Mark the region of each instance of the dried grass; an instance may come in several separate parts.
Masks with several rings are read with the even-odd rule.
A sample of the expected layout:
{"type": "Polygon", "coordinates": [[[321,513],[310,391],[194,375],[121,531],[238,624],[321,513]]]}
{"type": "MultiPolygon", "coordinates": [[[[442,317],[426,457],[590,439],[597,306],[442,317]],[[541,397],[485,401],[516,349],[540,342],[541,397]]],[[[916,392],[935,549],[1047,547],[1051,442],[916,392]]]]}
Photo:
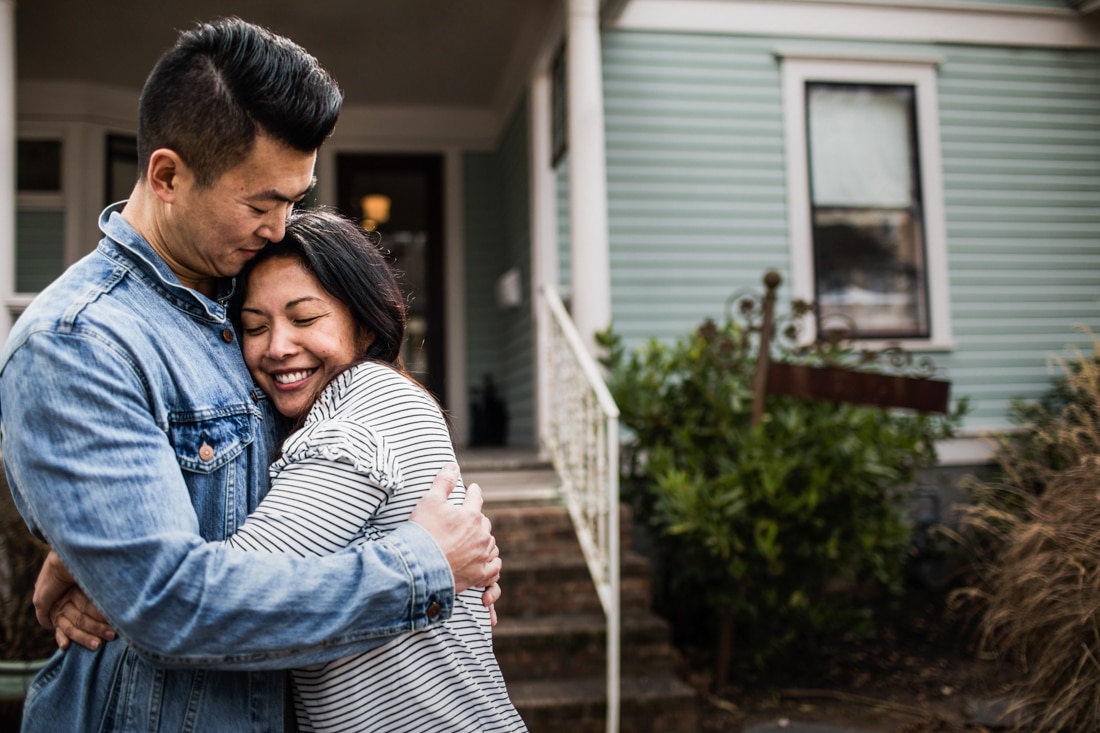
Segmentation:
{"type": "Polygon", "coordinates": [[[1003,443],[999,456],[1002,476],[999,483],[970,482],[975,503],[966,510],[965,524],[981,542],[981,583],[957,593],[956,599],[977,602],[983,645],[1019,662],[1026,675],[1013,693],[1012,710],[1018,729],[1045,731],[1100,731],[1100,342],[1093,335],[1093,355],[1077,354],[1073,361],[1060,363],[1066,375],[1057,406],[1032,409],[1026,439],[1003,443]]]}

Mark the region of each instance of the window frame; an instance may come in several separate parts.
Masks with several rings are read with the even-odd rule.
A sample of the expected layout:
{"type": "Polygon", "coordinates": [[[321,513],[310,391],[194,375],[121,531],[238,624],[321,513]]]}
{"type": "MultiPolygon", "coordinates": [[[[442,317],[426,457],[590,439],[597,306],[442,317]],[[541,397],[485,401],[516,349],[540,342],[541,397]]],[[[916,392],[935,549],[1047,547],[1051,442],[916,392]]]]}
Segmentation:
{"type": "MultiPolygon", "coordinates": [[[[929,337],[894,339],[861,338],[856,341],[863,348],[878,349],[888,345],[923,351],[951,349],[955,346],[951,328],[944,200],[936,70],[942,59],[938,57],[899,57],[861,56],[792,51],[776,51],[781,64],[782,78],[790,251],[791,296],[808,301],[813,301],[815,279],[807,131],[806,82],[912,86],[914,90],[919,178],[922,188],[929,326],[929,337]]],[[[816,340],[816,322],[806,324],[802,337],[807,343],[816,340]]]]}

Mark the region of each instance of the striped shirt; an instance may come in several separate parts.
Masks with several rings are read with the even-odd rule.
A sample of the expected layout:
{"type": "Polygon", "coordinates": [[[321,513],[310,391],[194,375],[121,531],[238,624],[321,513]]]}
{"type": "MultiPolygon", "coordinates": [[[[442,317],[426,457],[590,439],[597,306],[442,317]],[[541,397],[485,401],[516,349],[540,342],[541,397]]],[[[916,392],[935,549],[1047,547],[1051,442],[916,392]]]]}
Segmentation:
{"type": "MultiPolygon", "coordinates": [[[[390,367],[368,362],[342,372],[323,392],[300,429],[286,439],[282,455],[271,467],[271,492],[227,542],[241,549],[314,555],[331,554],[351,544],[380,539],[408,517],[444,463],[456,461],[450,435],[439,407],[426,392],[390,367]]],[[[491,624],[478,588],[457,595],[452,616],[445,622],[403,636],[368,652],[293,671],[298,724],[301,731],[395,733],[432,731],[526,731],[525,725],[512,705],[492,649],[491,624]]],[[[460,504],[466,491],[460,481],[450,499],[460,504]]]]}

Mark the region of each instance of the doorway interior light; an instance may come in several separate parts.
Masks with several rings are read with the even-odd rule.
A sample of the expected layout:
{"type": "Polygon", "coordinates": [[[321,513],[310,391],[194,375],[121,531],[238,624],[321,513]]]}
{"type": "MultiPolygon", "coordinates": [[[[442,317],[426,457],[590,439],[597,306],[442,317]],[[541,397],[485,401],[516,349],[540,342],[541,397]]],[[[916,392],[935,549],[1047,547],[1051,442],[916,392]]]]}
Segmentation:
{"type": "Polygon", "coordinates": [[[372,231],[379,225],[388,221],[390,213],[391,199],[383,194],[369,194],[361,198],[360,203],[363,216],[361,223],[362,228],[368,231],[372,231]]]}

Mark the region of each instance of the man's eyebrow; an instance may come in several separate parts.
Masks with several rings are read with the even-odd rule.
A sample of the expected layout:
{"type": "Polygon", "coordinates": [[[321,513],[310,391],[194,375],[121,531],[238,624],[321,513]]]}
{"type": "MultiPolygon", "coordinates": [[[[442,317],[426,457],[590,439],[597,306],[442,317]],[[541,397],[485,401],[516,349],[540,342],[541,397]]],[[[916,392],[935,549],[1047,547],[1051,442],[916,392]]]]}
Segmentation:
{"type": "Polygon", "coordinates": [[[300,201],[316,186],[317,178],[313,177],[308,187],[297,195],[293,196],[289,196],[275,189],[269,189],[258,192],[248,197],[248,200],[272,200],[290,203],[296,203],[300,201]]]}

